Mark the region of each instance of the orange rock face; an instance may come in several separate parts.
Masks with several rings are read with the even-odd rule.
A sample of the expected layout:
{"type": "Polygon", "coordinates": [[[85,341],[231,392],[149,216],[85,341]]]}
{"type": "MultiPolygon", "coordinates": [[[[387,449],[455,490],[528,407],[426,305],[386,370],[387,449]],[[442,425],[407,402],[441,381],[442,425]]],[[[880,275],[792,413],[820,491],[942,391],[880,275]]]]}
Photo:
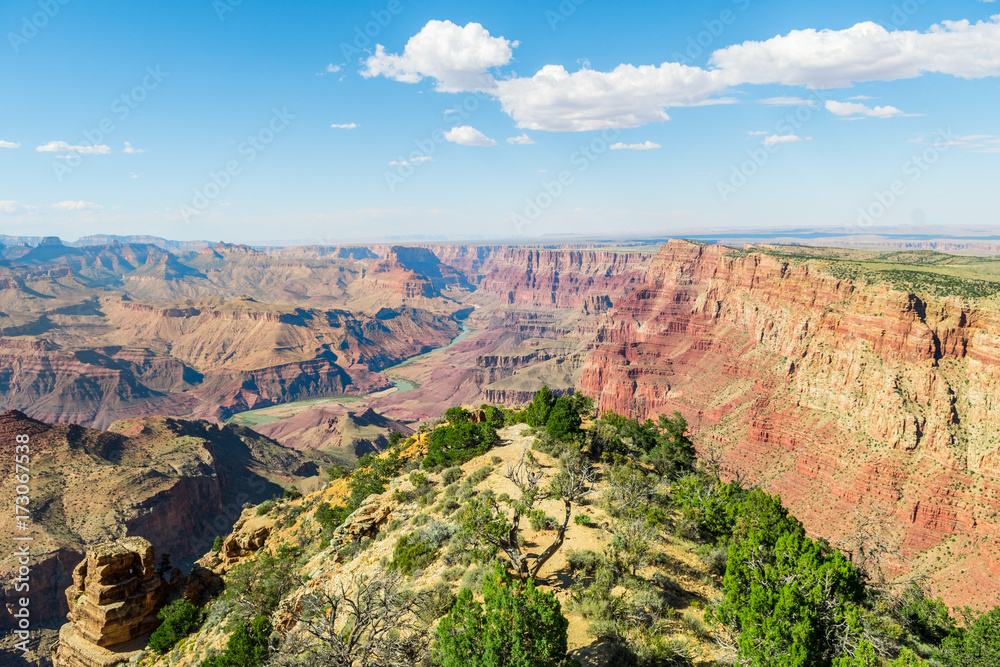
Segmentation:
{"type": "Polygon", "coordinates": [[[997,427],[1000,408],[1000,315],[986,303],[971,304],[955,297],[934,300],[829,276],[816,261],[794,262],[774,256],[733,251],[722,247],[671,242],[657,255],[643,283],[600,318],[597,327],[598,348],[587,357],[579,387],[603,408],[642,417],[680,410],[699,434],[700,446],[720,452],[730,474],[743,473],[779,495],[812,532],[835,540],[850,535],[856,512],[885,511],[894,517],[887,535],[899,552],[890,567],[895,574],[914,570],[930,575],[936,591],[952,604],[993,604],[1000,591],[997,512],[1000,507],[1000,438],[997,427]]]}

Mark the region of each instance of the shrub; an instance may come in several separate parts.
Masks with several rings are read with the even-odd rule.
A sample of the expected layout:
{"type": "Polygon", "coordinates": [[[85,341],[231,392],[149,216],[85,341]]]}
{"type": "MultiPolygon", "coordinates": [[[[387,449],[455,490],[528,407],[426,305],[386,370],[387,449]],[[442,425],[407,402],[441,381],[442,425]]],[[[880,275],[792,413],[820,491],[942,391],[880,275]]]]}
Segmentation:
{"type": "Polygon", "coordinates": [[[423,603],[420,608],[419,618],[425,623],[429,624],[447,614],[455,604],[456,598],[449,585],[443,582],[438,582],[431,587],[421,592],[423,603]]]}
{"type": "Polygon", "coordinates": [[[571,550],[567,552],[567,563],[572,571],[581,573],[588,576],[593,576],[602,560],[601,554],[589,549],[584,550],[571,550]]]}
{"type": "Polygon", "coordinates": [[[542,509],[537,509],[530,512],[529,519],[532,530],[536,531],[545,530],[555,530],[558,526],[556,519],[548,515],[542,509]]]}
{"type": "Polygon", "coordinates": [[[253,620],[238,627],[229,638],[225,652],[220,655],[210,657],[201,663],[203,667],[260,667],[269,658],[269,638],[272,630],[270,622],[266,616],[258,615],[253,620]]]}
{"type": "Polygon", "coordinates": [[[454,605],[438,626],[440,657],[444,667],[499,667],[507,665],[523,665],[527,667],[561,667],[566,659],[568,620],[562,615],[559,602],[552,593],[538,591],[530,578],[527,582],[514,581],[503,566],[497,564],[483,583],[483,605],[475,600],[470,589],[462,589],[454,605]]]}
{"type": "Polygon", "coordinates": [[[335,480],[340,479],[347,476],[349,473],[348,469],[343,466],[338,464],[335,464],[328,467],[326,471],[329,476],[331,480],[335,480]]]}
{"type": "Polygon", "coordinates": [[[477,424],[468,421],[437,428],[428,437],[428,453],[423,462],[424,470],[439,470],[445,467],[458,465],[488,451],[499,439],[495,428],[487,423],[477,424]]]}
{"type": "Polygon", "coordinates": [[[570,440],[580,434],[582,421],[576,405],[572,397],[564,396],[556,400],[545,424],[546,433],[555,440],[564,441],[570,440]]]}
{"type": "Polygon", "coordinates": [[[297,488],[293,487],[289,487],[284,490],[282,497],[283,499],[292,500],[303,498],[303,494],[297,488]]]}
{"type": "Polygon", "coordinates": [[[256,513],[257,516],[261,516],[268,513],[274,508],[276,504],[274,500],[267,500],[259,505],[257,508],[256,513]]]}
{"type": "Polygon", "coordinates": [[[200,626],[205,617],[203,611],[182,598],[162,608],[156,616],[164,622],[150,635],[148,646],[151,650],[161,655],[167,652],[181,639],[185,637],[200,626]]]}
{"type": "Polygon", "coordinates": [[[462,469],[457,466],[453,466],[446,469],[442,474],[442,484],[446,486],[451,485],[462,477],[463,473],[462,469]]]}
{"type": "Polygon", "coordinates": [[[574,522],[575,524],[587,527],[593,527],[596,525],[593,521],[589,515],[583,514],[576,514],[574,517],[574,522]]]}
{"type": "Polygon", "coordinates": [[[437,558],[437,548],[423,541],[415,534],[410,533],[400,537],[395,546],[392,560],[390,564],[390,569],[409,575],[418,570],[424,569],[437,558]]]}
{"type": "Polygon", "coordinates": [[[221,551],[223,544],[223,538],[220,536],[216,536],[212,546],[212,551],[217,552],[221,551]]]}
{"type": "Polygon", "coordinates": [[[486,480],[493,471],[493,467],[490,465],[486,465],[476,470],[468,477],[467,481],[470,485],[475,486],[486,480]]]}

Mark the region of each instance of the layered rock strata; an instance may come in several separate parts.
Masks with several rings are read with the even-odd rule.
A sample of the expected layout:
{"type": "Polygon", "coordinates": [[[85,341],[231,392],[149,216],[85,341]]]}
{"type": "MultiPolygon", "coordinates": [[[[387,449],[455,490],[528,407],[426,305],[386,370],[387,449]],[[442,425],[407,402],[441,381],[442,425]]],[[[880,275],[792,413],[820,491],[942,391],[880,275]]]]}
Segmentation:
{"type": "Polygon", "coordinates": [[[98,545],[89,550],[85,559],[74,569],[72,586],[67,589],[66,596],[70,606],[69,621],[60,629],[59,642],[53,657],[54,667],[109,667],[126,662],[141,650],[146,636],[160,624],[157,613],[163,605],[165,589],[160,576],[155,569],[153,546],[146,540],[138,537],[127,537],[117,541],[98,545]]]}

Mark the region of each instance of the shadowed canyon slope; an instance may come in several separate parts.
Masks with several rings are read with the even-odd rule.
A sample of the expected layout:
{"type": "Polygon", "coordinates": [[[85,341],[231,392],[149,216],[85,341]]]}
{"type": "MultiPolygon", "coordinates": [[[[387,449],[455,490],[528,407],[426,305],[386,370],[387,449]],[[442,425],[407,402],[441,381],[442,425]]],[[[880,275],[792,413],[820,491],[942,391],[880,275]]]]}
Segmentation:
{"type": "MultiPolygon", "coordinates": [[[[899,554],[894,570],[928,574],[945,601],[986,603],[1000,591],[1000,554],[998,550],[1000,495],[1000,315],[996,296],[972,299],[924,294],[943,291],[936,276],[929,285],[916,285],[924,295],[893,289],[886,282],[921,279],[889,272],[870,280],[853,266],[801,256],[739,252],[721,247],[672,242],[657,255],[642,286],[614,306],[597,327],[600,347],[588,356],[579,387],[598,400],[599,407],[642,416],[680,410],[699,433],[702,449],[716,449],[730,474],[740,474],[778,494],[811,531],[848,546],[859,515],[888,514],[884,534],[899,554]]],[[[983,291],[983,285],[958,279],[951,292],[983,291]]]]}
{"type": "MultiPolygon", "coordinates": [[[[31,577],[34,620],[40,622],[64,616],[67,610],[63,591],[70,584],[73,567],[81,560],[84,547],[129,535],[147,538],[163,553],[172,554],[174,564],[183,566],[208,548],[215,536],[227,533],[247,502],[257,503],[281,493],[282,487],[317,475],[318,463],[247,428],[157,417],[117,421],[104,432],[73,425],[42,423],[14,410],[0,415],[0,450],[12,461],[15,434],[29,435],[31,450],[31,526],[33,563],[31,577]]],[[[0,533],[9,545],[16,534],[12,512],[0,522],[0,533]]],[[[13,572],[18,558],[9,552],[0,559],[3,573],[13,572]]],[[[5,577],[3,596],[13,595],[13,578],[5,577]]],[[[13,470],[5,471],[4,487],[14,489],[13,470]]],[[[0,622],[10,622],[6,606],[0,605],[0,622]]]]}

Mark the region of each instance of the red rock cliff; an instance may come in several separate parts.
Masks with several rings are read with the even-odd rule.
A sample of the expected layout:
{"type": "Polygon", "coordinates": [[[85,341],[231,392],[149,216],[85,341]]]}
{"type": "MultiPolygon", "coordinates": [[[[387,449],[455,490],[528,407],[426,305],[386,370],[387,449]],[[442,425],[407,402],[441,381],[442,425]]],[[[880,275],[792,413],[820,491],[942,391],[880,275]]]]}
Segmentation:
{"type": "Polygon", "coordinates": [[[1000,317],[995,303],[928,298],[835,278],[823,272],[824,262],[802,261],[672,241],[654,259],[644,282],[600,319],[596,333],[601,345],[589,355],[580,380],[581,389],[598,400],[599,407],[642,416],[680,410],[700,433],[701,447],[719,450],[731,472],[742,472],[777,493],[811,531],[835,540],[849,532],[855,511],[885,510],[895,518],[890,531],[900,554],[894,571],[917,570],[930,575],[938,593],[951,603],[973,600],[988,605],[1000,590],[997,511],[1000,507],[1000,443],[996,428],[1000,407],[1000,317]]]}

